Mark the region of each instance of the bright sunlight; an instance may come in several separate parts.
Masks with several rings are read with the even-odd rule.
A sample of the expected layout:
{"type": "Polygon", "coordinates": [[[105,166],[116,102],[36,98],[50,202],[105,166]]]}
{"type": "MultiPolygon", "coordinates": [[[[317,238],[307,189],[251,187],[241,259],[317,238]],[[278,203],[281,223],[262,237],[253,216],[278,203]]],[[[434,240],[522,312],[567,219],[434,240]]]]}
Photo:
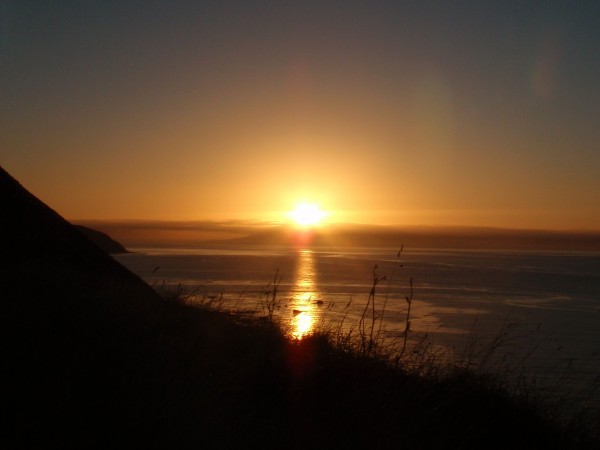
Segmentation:
{"type": "Polygon", "coordinates": [[[313,226],[321,224],[327,213],[320,209],[320,207],[316,204],[303,202],[296,205],[295,209],[289,213],[290,218],[298,225],[303,226],[313,226]]]}

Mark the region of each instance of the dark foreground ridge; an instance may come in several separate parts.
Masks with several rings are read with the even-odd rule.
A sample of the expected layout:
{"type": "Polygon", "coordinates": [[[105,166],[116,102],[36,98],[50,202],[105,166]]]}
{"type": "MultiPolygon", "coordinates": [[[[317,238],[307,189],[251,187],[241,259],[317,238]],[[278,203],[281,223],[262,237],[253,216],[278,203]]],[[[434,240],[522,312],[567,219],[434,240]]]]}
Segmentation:
{"type": "Polygon", "coordinates": [[[595,443],[546,419],[531,403],[513,401],[505,392],[484,378],[465,372],[438,379],[427,379],[405,373],[377,360],[334,349],[323,335],[291,343],[269,322],[245,319],[210,310],[194,308],[159,297],[156,292],[98,248],[61,217],[20,186],[11,176],[0,168],[0,225],[2,300],[0,323],[4,379],[2,398],[2,437],[7,448],[26,448],[36,444],[45,448],[112,448],[118,444],[138,448],[304,448],[517,449],[594,448],[595,443]]]}

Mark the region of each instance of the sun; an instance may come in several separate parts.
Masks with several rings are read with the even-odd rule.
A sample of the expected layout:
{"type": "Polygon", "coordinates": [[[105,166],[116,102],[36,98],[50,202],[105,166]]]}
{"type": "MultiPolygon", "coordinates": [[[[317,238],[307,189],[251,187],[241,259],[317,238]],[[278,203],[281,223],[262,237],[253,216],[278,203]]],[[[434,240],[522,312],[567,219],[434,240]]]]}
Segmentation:
{"type": "Polygon", "coordinates": [[[302,202],[297,204],[294,210],[289,213],[289,216],[294,223],[300,226],[306,227],[320,225],[327,214],[327,213],[320,209],[318,204],[302,202]]]}

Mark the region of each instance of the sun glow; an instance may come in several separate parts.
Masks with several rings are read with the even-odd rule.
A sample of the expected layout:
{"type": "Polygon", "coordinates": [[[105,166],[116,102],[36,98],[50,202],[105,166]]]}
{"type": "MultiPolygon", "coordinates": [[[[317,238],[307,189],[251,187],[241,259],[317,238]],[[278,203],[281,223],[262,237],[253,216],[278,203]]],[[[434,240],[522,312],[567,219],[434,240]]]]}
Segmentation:
{"type": "Polygon", "coordinates": [[[300,226],[313,226],[321,224],[327,213],[320,209],[320,207],[316,204],[303,202],[296,205],[295,209],[289,213],[289,216],[293,222],[300,226]]]}

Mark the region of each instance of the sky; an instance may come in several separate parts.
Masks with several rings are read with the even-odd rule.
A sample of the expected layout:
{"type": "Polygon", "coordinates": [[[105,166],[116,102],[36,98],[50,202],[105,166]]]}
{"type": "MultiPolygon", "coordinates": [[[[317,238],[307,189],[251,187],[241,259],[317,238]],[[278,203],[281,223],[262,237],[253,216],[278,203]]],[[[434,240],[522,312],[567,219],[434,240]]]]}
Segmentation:
{"type": "Polygon", "coordinates": [[[29,190],[69,220],[214,221],[234,220],[279,221],[300,201],[318,203],[330,221],[402,225],[455,225],[568,230],[600,230],[600,1],[292,1],[47,1],[0,0],[0,164],[29,190]]]}

